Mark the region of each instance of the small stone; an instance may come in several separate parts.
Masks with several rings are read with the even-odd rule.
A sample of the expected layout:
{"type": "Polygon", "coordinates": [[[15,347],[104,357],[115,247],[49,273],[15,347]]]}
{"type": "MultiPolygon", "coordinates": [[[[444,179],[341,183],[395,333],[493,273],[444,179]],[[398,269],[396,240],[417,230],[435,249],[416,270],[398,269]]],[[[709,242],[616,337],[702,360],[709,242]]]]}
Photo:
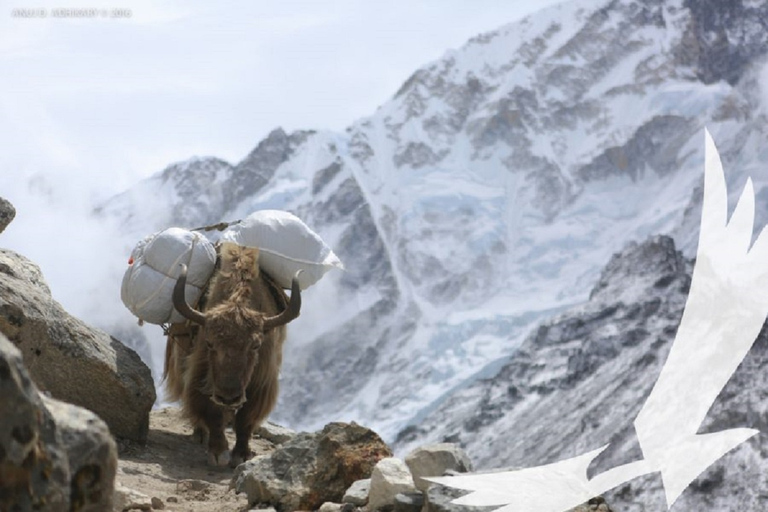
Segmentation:
{"type": "Polygon", "coordinates": [[[176,486],[177,492],[200,491],[204,491],[210,488],[210,483],[200,480],[192,479],[188,479],[179,481],[176,486]]]}
{"type": "Polygon", "coordinates": [[[266,440],[276,445],[280,445],[292,439],[296,434],[296,432],[287,428],[281,426],[268,421],[266,421],[255,430],[254,435],[266,440]]]}
{"type": "Polygon", "coordinates": [[[125,487],[121,485],[116,485],[114,493],[114,510],[125,512],[125,511],[136,510],[152,510],[152,502],[150,497],[140,492],[130,488],[125,487]]]}
{"type": "Polygon", "coordinates": [[[601,495],[596,497],[592,498],[586,503],[578,506],[567,512],[612,512],[605,500],[601,495]]]}
{"type": "Polygon", "coordinates": [[[341,512],[342,505],[337,503],[330,502],[326,502],[322,504],[318,510],[318,512],[341,512]]]}
{"type": "Polygon", "coordinates": [[[417,448],[406,457],[405,462],[412,473],[415,485],[420,491],[425,492],[431,484],[421,477],[443,476],[448,471],[468,472],[472,470],[472,465],[469,458],[462,448],[452,443],[438,443],[417,448]]]}
{"type": "Polygon", "coordinates": [[[371,476],[371,480],[368,509],[372,512],[389,507],[393,508],[395,503],[395,498],[398,493],[407,493],[416,491],[412,476],[405,463],[400,459],[393,457],[381,459],[375,466],[371,476]]]}
{"type": "Polygon", "coordinates": [[[152,497],[151,500],[152,508],[155,510],[161,510],[165,508],[165,506],[164,502],[160,499],[156,497],[152,497]]]}
{"type": "Polygon", "coordinates": [[[178,503],[179,499],[175,496],[170,496],[165,500],[169,503],[178,503]]]}
{"type": "Polygon", "coordinates": [[[395,497],[395,501],[394,512],[420,512],[424,504],[424,495],[420,492],[416,492],[412,493],[398,493],[395,497]]]}
{"type": "Polygon", "coordinates": [[[440,485],[431,485],[426,494],[426,499],[425,512],[474,512],[478,508],[454,504],[453,500],[467,494],[467,491],[440,485]]]}
{"type": "Polygon", "coordinates": [[[357,506],[364,506],[368,501],[371,479],[356,480],[347,490],[343,496],[342,503],[348,503],[357,506]]]}
{"type": "Polygon", "coordinates": [[[605,500],[602,496],[598,496],[589,500],[587,503],[591,511],[602,512],[612,512],[605,500]]]}
{"type": "Polygon", "coordinates": [[[211,490],[211,484],[205,481],[193,479],[186,479],[178,482],[176,486],[176,492],[189,500],[207,500],[211,490]]]}

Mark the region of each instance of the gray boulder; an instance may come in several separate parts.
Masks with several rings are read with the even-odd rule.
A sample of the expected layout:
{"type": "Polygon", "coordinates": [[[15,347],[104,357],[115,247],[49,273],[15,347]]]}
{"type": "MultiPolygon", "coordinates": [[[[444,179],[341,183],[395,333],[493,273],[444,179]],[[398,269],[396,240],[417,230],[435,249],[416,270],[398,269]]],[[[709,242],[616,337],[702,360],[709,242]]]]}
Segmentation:
{"type": "Polygon", "coordinates": [[[369,477],[379,459],[391,456],[391,451],[374,431],[353,423],[330,423],[321,431],[313,433],[300,433],[269,454],[255,458],[242,464],[236,469],[233,484],[237,492],[246,492],[250,503],[268,504],[283,512],[298,510],[316,510],[326,502],[340,503],[345,492],[355,481],[369,477]]]}
{"type": "Polygon", "coordinates": [[[67,313],[54,299],[38,267],[27,259],[11,251],[0,249],[0,332],[6,335],[21,351],[25,364],[36,385],[56,398],[91,410],[107,423],[113,435],[142,442],[146,440],[149,422],[149,412],[156,398],[154,386],[150,371],[135,352],[101,330],[93,328],[67,313]]]}
{"type": "Polygon", "coordinates": [[[372,473],[368,505],[369,511],[374,511],[388,507],[394,507],[396,500],[396,496],[400,493],[411,493],[416,491],[412,476],[405,463],[399,458],[392,457],[383,459],[377,463],[372,473]]]}
{"type": "Polygon", "coordinates": [[[268,421],[265,421],[264,423],[255,429],[254,434],[255,435],[276,445],[283,444],[291,439],[296,435],[295,431],[268,421]]]}
{"type": "Polygon", "coordinates": [[[424,494],[418,491],[417,492],[399,493],[395,496],[394,512],[421,512],[425,501],[424,494]]]}
{"type": "Polygon", "coordinates": [[[12,204],[7,200],[1,197],[0,198],[0,233],[2,233],[8,225],[12,222],[15,217],[16,211],[12,204]]]}
{"type": "Polygon", "coordinates": [[[88,512],[111,510],[117,462],[116,446],[105,423],[90,411],[52,399],[41,397],[24,366],[20,352],[6,337],[0,333],[0,441],[0,510],[74,510],[88,512]]]}
{"type": "Polygon", "coordinates": [[[425,493],[431,483],[421,477],[442,476],[448,471],[463,472],[472,471],[472,463],[465,451],[457,445],[452,443],[438,443],[417,448],[405,457],[405,462],[410,470],[417,488],[425,493]]]}
{"type": "Polygon", "coordinates": [[[424,512],[474,512],[491,511],[500,507],[471,507],[452,503],[452,501],[469,493],[469,491],[461,490],[436,484],[429,486],[428,490],[425,495],[424,512]]]}
{"type": "Polygon", "coordinates": [[[370,478],[367,479],[357,480],[347,489],[342,499],[342,503],[348,503],[357,506],[363,506],[367,504],[370,487],[370,478]]]}

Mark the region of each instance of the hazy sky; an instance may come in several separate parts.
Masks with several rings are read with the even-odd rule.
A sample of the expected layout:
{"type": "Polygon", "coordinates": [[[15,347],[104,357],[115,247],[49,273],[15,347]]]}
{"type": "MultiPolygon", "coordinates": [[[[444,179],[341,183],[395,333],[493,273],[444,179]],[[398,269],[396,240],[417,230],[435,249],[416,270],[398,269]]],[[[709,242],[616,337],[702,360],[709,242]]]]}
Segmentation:
{"type": "Polygon", "coordinates": [[[373,113],[417,68],[464,44],[469,38],[519,18],[550,2],[514,0],[334,1],[259,0],[219,3],[204,1],[127,1],[121,6],[130,10],[129,19],[55,17],[54,7],[85,8],[106,6],[107,2],[25,2],[0,0],[0,134],[5,148],[0,158],[5,186],[7,176],[61,173],[70,183],[72,171],[89,176],[89,186],[97,185],[106,194],[123,188],[171,163],[195,155],[216,155],[235,162],[244,156],[272,129],[279,125],[288,130],[311,128],[342,130],[355,120],[373,113]],[[14,10],[32,5],[46,10],[46,18],[20,18],[14,10]]]}
{"type": "Polygon", "coordinates": [[[77,293],[64,269],[79,265],[84,273],[94,264],[81,248],[95,246],[106,233],[86,230],[86,215],[95,199],[104,199],[173,162],[196,156],[216,155],[234,163],[243,157],[273,128],[341,130],[387,101],[414,70],[463,45],[469,38],[515,20],[556,1],[498,0],[336,0],[330,1],[258,0],[217,3],[205,0],[51,1],[0,1],[0,194],[15,203],[18,218],[0,238],[0,246],[17,250],[40,264],[56,296],[68,307],[77,293]],[[81,18],[54,9],[100,9],[95,17],[81,18]],[[19,8],[38,11],[38,17],[22,17],[19,8]],[[111,17],[120,12],[131,15],[123,19],[111,17]]]}

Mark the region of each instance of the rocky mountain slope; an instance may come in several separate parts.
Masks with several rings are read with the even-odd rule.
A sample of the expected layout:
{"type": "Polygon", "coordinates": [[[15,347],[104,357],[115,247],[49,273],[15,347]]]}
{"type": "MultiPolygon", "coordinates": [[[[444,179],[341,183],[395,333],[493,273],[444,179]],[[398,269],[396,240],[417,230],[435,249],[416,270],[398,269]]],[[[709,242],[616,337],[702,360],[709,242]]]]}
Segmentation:
{"type": "MultiPolygon", "coordinates": [[[[657,379],[671,347],[688,293],[692,263],[676,250],[671,237],[654,237],[640,244],[632,244],[612,257],[590,294],[589,301],[563,313],[539,326],[523,343],[514,356],[489,378],[481,379],[454,394],[417,425],[401,433],[395,446],[406,452],[414,441],[448,441],[462,444],[480,467],[534,467],[577,456],[609,443],[609,447],[590,468],[592,475],[643,457],[632,425],[657,379]]],[[[764,328],[752,349],[711,409],[700,432],[712,432],[741,427],[757,428],[762,433],[734,450],[702,474],[676,503],[675,510],[763,510],[768,492],[762,478],[768,464],[766,439],[768,392],[765,369],[768,362],[768,329],[764,328]]],[[[663,510],[667,506],[658,473],[630,481],[607,495],[612,506],[621,511],[663,510]]]]}
{"type": "MultiPolygon", "coordinates": [[[[763,2],[580,0],[567,2],[481,36],[416,71],[388,102],[341,133],[322,131],[285,132],[277,128],[236,166],[211,157],[175,164],[100,207],[99,215],[115,222],[125,237],[125,255],[142,236],[171,225],[191,227],[241,218],[259,208],[281,208],[299,215],[328,242],[346,265],[347,272],[330,275],[306,293],[302,317],[292,325],[282,380],[282,397],[274,418],[297,428],[315,429],[331,420],[357,420],[373,427],[388,440],[437,435],[437,418],[446,418],[439,435],[465,435],[466,424],[495,424],[494,400],[514,401],[515,391],[482,388],[486,379],[533,363],[521,342],[538,339],[563,361],[574,354],[574,366],[557,366],[562,375],[524,384],[555,410],[574,396],[562,387],[601,389],[592,370],[622,352],[641,353],[649,331],[668,341],[681,295],[651,287],[652,297],[636,297],[600,321],[600,312],[584,313],[596,329],[613,330],[612,322],[626,322],[638,335],[585,347],[562,325],[549,334],[536,327],[541,321],[587,300],[605,262],[629,242],[660,233],[670,234],[686,255],[693,256],[698,228],[703,162],[703,127],[709,127],[721,153],[731,194],[738,195],[748,174],[755,182],[758,227],[768,221],[768,180],[766,67],[768,6],[763,2]],[[643,308],[668,308],[652,329],[641,321],[643,308]]],[[[163,359],[159,328],[127,329],[133,321],[126,312],[120,328],[135,338],[157,370],[163,359]]],[[[485,466],[517,464],[521,448],[498,449],[496,444],[483,455],[485,466]]],[[[627,386],[659,364],[658,359],[627,367],[627,386]]],[[[565,449],[562,443],[543,444],[525,457],[551,456],[565,449]]],[[[611,403],[630,416],[640,390],[611,403]]],[[[515,432],[530,432],[532,418],[515,417],[515,432]]],[[[683,281],[681,259],[672,273],[678,288],[683,281]]],[[[601,423],[597,411],[583,421],[601,423]]]]}

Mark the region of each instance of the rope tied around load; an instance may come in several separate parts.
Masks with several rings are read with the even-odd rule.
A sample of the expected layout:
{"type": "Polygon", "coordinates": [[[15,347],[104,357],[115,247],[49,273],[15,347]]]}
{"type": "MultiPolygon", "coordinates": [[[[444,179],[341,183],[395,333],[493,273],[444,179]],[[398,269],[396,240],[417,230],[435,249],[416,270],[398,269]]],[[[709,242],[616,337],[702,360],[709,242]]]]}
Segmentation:
{"type": "Polygon", "coordinates": [[[227,222],[220,222],[216,224],[194,228],[190,231],[215,231],[213,230],[223,231],[232,225],[237,224],[242,222],[240,219],[235,221],[227,222]]]}

